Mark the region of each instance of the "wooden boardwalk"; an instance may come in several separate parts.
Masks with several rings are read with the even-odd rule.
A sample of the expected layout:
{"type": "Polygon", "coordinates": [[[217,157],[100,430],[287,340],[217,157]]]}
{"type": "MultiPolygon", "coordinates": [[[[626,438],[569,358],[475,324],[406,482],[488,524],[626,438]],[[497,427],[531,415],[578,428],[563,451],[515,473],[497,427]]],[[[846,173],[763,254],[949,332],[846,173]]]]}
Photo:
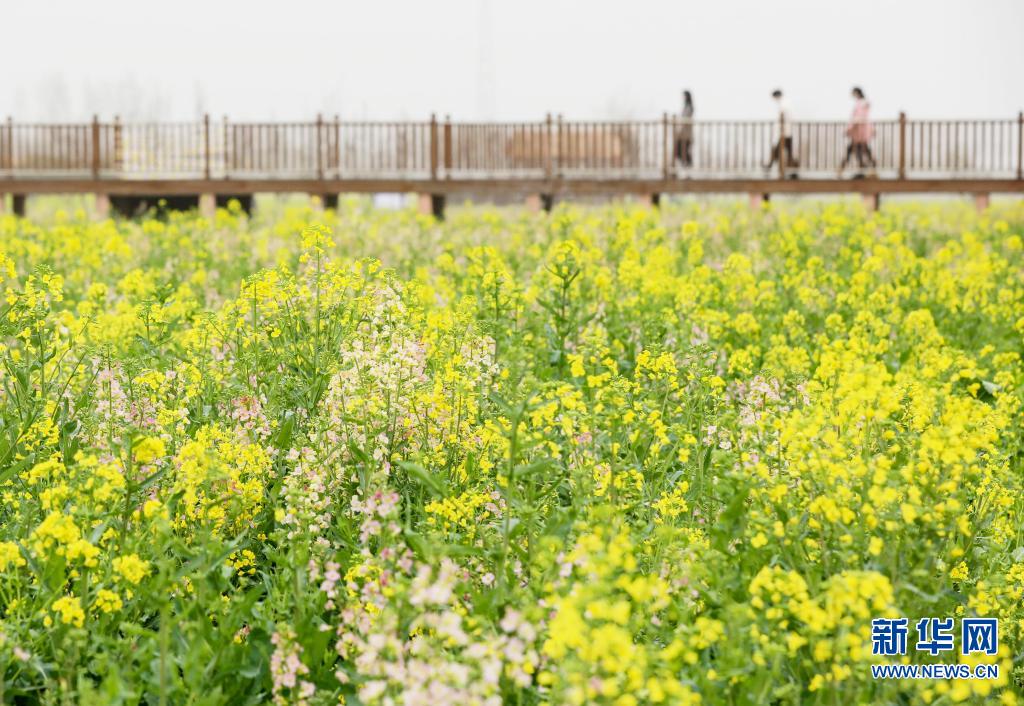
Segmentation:
{"type": "Polygon", "coordinates": [[[106,204],[111,197],[193,197],[206,207],[217,196],[275,192],[308,192],[332,200],[344,192],[416,192],[438,213],[448,195],[523,195],[544,206],[557,199],[587,194],[634,195],[656,201],[661,194],[742,192],[760,200],[773,193],[861,193],[876,206],[882,193],[973,193],[982,204],[992,192],[1024,193],[1024,114],[1005,120],[912,120],[901,114],[898,119],[876,121],[870,147],[877,166],[866,170],[851,164],[840,176],[839,168],[847,152],[846,121],[801,121],[785,126],[793,138],[794,162],[767,167],[784,126],[775,121],[685,121],[667,115],[651,121],[572,121],[549,117],[536,122],[482,123],[432,119],[420,122],[355,122],[319,118],[307,123],[263,123],[204,120],[191,123],[122,123],[118,120],[73,124],[0,123],[0,195],[12,193],[15,211],[23,210],[25,196],[42,193],[97,193],[106,204]],[[692,137],[692,163],[685,166],[676,158],[677,140],[684,134],[692,137]]]}

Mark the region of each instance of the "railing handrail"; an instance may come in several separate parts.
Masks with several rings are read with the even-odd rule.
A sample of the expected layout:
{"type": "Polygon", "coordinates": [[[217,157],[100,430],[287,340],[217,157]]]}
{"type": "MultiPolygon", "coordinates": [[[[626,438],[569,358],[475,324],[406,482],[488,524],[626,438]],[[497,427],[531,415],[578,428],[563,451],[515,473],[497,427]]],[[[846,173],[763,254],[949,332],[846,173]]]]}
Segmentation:
{"type": "MultiPolygon", "coordinates": [[[[203,117],[193,120],[150,120],[128,121],[116,119],[98,121],[102,127],[202,127],[203,117]]],[[[348,119],[333,117],[323,119],[323,125],[410,127],[431,125],[430,120],[386,120],[348,119]]],[[[567,124],[580,124],[617,126],[661,124],[661,118],[615,119],[601,118],[593,119],[560,117],[555,120],[567,124]]],[[[669,113],[668,118],[677,122],[688,122],[694,124],[777,124],[778,118],[685,118],[677,114],[669,113]]],[[[983,124],[1018,123],[1018,116],[993,118],[954,117],[950,118],[908,118],[908,122],[925,124],[946,123],[966,123],[983,124]]],[[[226,115],[223,121],[232,126],[263,127],[316,127],[317,119],[280,121],[270,120],[227,120],[226,115]]],[[[545,118],[534,120],[449,120],[453,126],[489,127],[526,125],[533,126],[542,126],[546,124],[545,118]]],[[[20,122],[9,118],[7,123],[0,123],[0,127],[11,126],[18,128],[86,128],[92,126],[92,121],[20,122]]],[[[849,118],[801,118],[789,120],[791,124],[849,124],[849,118]]],[[[892,117],[871,118],[868,123],[898,123],[899,115],[892,117]]]]}

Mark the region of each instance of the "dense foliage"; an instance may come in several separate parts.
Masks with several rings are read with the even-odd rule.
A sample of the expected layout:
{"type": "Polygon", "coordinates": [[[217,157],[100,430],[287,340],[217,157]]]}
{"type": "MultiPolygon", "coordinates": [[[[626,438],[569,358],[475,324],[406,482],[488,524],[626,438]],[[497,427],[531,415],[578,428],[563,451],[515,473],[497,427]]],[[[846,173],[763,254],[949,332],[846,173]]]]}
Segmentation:
{"type": "MultiPolygon", "coordinates": [[[[0,702],[102,704],[802,704],[1014,701],[1024,675],[1024,497],[1021,492],[1024,388],[1024,206],[1006,203],[980,216],[957,204],[895,205],[873,215],[846,203],[748,211],[734,206],[669,205],[659,210],[560,207],[551,216],[457,208],[444,225],[409,211],[381,212],[353,199],[334,212],[272,208],[251,220],[233,208],[208,221],[193,214],[94,223],[77,213],[0,221],[0,702]],[[873,617],[999,617],[999,680],[873,680],[870,636],[873,617]]],[[[910,651],[907,662],[937,661],[910,651]]]]}

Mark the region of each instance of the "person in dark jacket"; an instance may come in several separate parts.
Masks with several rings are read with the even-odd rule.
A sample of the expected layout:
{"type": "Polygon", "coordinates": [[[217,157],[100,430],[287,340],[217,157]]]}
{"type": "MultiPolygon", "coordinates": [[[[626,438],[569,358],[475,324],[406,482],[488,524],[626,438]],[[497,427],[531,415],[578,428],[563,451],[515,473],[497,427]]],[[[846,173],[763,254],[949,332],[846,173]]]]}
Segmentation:
{"type": "Polygon", "coordinates": [[[681,164],[683,168],[691,167],[693,163],[692,158],[693,126],[694,106],[691,91],[683,90],[683,108],[680,122],[677,126],[674,148],[675,161],[681,164]]]}

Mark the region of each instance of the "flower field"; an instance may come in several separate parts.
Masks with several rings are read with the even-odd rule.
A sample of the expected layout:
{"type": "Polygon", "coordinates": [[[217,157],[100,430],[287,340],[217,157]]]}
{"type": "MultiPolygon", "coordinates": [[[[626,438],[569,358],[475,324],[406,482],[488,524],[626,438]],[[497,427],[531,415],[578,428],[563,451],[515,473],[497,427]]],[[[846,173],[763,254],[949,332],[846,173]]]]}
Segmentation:
{"type": "Polygon", "coordinates": [[[681,704],[1017,703],[1024,675],[1024,203],[996,205],[983,215],[956,203],[894,205],[874,214],[844,203],[765,208],[670,203],[662,209],[562,206],[549,215],[466,207],[440,223],[410,211],[377,211],[354,199],[332,212],[278,205],[250,218],[236,210],[92,223],[83,214],[56,212],[34,220],[0,217],[0,703],[35,704],[681,704]],[[915,651],[915,623],[923,618],[999,618],[999,647],[995,655],[941,653],[915,651]],[[984,661],[1000,666],[994,679],[872,679],[871,665],[984,661]],[[873,654],[872,619],[904,617],[911,625],[906,656],[873,654]]]}

